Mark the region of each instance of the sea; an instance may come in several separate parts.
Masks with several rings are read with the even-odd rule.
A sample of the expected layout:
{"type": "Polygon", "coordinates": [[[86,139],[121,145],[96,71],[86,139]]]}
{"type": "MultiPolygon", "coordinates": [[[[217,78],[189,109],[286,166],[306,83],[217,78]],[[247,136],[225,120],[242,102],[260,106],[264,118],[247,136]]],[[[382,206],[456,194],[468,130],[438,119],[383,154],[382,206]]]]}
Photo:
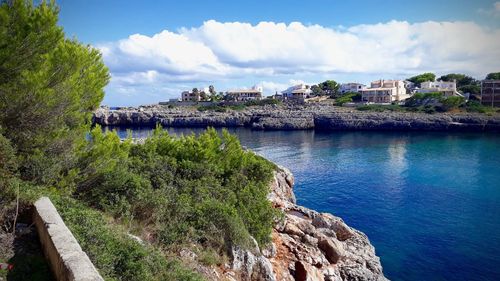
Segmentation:
{"type": "MultiPolygon", "coordinates": [[[[500,134],[476,133],[422,132],[383,132],[361,131],[351,132],[291,131],[259,131],[243,128],[228,128],[230,132],[238,136],[242,145],[291,170],[296,180],[294,190],[299,204],[321,212],[328,212],[340,217],[349,225],[365,233],[376,249],[376,254],[380,257],[385,275],[392,280],[420,281],[425,280],[500,280],[500,134]]],[[[121,137],[127,137],[127,130],[135,137],[147,137],[151,132],[151,128],[106,128],[116,130],[121,137]]],[[[166,128],[171,134],[182,135],[200,132],[204,129],[182,128],[166,128]]]]}

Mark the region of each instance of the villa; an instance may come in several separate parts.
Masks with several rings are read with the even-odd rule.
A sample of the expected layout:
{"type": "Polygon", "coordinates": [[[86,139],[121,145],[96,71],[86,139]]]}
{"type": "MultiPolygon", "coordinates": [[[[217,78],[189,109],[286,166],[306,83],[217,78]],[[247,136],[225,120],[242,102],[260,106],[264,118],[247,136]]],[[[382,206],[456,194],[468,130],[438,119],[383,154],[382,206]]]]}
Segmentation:
{"type": "Polygon", "coordinates": [[[483,105],[492,106],[500,106],[500,80],[483,80],[481,83],[481,102],[483,105]]]}
{"type": "Polygon", "coordinates": [[[282,93],[284,98],[287,99],[304,101],[306,99],[312,97],[312,90],[311,90],[309,85],[300,84],[290,87],[280,93],[282,93]]]}
{"type": "Polygon", "coordinates": [[[189,91],[183,91],[181,95],[181,100],[185,102],[197,102],[201,101],[201,94],[198,92],[194,93],[189,91]]]}
{"type": "Polygon", "coordinates": [[[238,89],[230,90],[226,92],[226,98],[227,100],[238,101],[261,100],[262,98],[262,87],[253,86],[252,88],[248,89],[238,89]]]}
{"type": "Polygon", "coordinates": [[[360,93],[362,89],[363,90],[366,89],[366,85],[358,83],[344,83],[340,85],[340,89],[339,90],[341,94],[350,93],[360,93]]]}
{"type": "Polygon", "coordinates": [[[407,94],[404,82],[401,80],[385,80],[381,79],[376,81],[371,82],[370,88],[359,90],[362,95],[362,102],[379,103],[389,103],[403,101],[411,96],[407,94]]]}
{"type": "Polygon", "coordinates": [[[445,97],[455,96],[459,96],[463,97],[463,95],[458,92],[456,88],[456,82],[454,81],[449,82],[445,81],[427,81],[421,83],[421,87],[415,91],[418,93],[424,93],[439,92],[443,93],[445,97]]]}

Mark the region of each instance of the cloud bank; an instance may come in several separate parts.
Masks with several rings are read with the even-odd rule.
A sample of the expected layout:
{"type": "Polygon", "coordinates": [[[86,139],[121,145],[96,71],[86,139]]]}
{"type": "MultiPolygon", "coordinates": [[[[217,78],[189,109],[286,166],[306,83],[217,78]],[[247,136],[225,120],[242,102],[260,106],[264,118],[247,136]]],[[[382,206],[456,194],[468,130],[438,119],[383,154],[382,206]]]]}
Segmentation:
{"type": "Polygon", "coordinates": [[[159,83],[185,83],[239,79],[246,77],[268,77],[266,86],[275,87],[269,83],[275,75],[288,75],[290,79],[302,79],[301,75],[348,73],[379,73],[399,75],[431,71],[439,73],[461,72],[480,77],[489,72],[498,71],[500,59],[500,29],[492,29],[481,26],[473,22],[433,22],[410,23],[403,21],[392,21],[385,23],[360,25],[349,27],[326,27],[318,25],[305,25],[299,22],[286,23],[262,22],[255,25],[238,22],[220,22],[211,19],[199,27],[185,28],[175,31],[165,30],[152,36],[135,34],[121,40],[99,45],[105,60],[112,73],[112,86],[131,87],[159,83]]]}

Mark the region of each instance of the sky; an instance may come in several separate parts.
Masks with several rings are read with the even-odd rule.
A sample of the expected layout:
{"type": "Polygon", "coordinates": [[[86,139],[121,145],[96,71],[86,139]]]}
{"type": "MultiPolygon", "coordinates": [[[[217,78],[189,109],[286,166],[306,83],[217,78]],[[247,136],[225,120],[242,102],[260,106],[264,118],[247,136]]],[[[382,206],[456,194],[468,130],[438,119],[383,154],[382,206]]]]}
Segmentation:
{"type": "Polygon", "coordinates": [[[311,0],[307,1],[288,0],[196,1],[189,0],[174,1],[59,0],[60,12],[59,22],[68,36],[100,49],[111,74],[103,104],[113,106],[132,106],[155,103],[179,97],[182,91],[214,85],[217,91],[239,88],[248,88],[255,85],[263,87],[266,96],[298,83],[314,84],[330,79],[340,82],[359,82],[367,84],[374,79],[403,79],[424,72],[435,72],[438,76],[450,73],[464,73],[481,80],[487,73],[500,71],[500,1],[479,0],[387,1],[370,0],[354,1],[311,0]]]}

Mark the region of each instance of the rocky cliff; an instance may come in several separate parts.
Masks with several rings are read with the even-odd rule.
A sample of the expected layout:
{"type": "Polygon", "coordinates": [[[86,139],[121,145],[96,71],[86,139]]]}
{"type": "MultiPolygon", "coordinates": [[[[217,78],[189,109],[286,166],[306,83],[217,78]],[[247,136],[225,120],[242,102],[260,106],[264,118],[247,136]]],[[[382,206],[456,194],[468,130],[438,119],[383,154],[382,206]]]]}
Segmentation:
{"type": "Polygon", "coordinates": [[[281,209],[284,214],[283,220],[274,227],[272,235],[272,242],[266,249],[260,249],[256,244],[254,249],[244,250],[237,248],[232,250],[232,259],[225,272],[217,275],[218,279],[252,281],[256,280],[267,281],[313,281],[370,280],[376,281],[388,280],[383,276],[382,267],[373,247],[365,234],[348,226],[339,218],[327,213],[319,213],[296,204],[293,188],[294,180],[293,175],[286,169],[280,167],[276,172],[272,183],[269,198],[275,207],[281,209]]]}
{"type": "Polygon", "coordinates": [[[117,110],[111,110],[107,108],[100,108],[94,113],[93,122],[105,126],[154,126],[158,124],[168,127],[247,127],[255,129],[282,130],[314,129],[327,130],[402,130],[455,131],[483,131],[500,132],[500,114],[489,115],[474,113],[437,113],[433,114],[402,112],[373,112],[359,111],[355,109],[313,104],[314,105],[291,105],[250,107],[240,111],[229,110],[226,112],[206,111],[201,112],[192,107],[179,107],[169,108],[165,106],[148,106],[136,108],[125,108],[117,110]]]}

